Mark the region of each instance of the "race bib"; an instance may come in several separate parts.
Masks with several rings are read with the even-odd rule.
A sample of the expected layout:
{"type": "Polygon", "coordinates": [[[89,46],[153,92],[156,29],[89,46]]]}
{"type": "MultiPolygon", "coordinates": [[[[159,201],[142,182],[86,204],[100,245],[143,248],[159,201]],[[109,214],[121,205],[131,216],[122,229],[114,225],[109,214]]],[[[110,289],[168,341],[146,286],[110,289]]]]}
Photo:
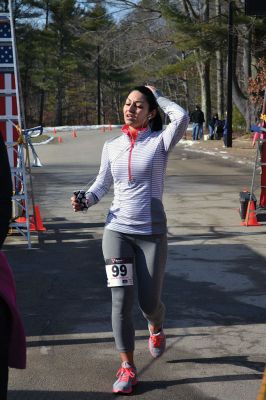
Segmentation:
{"type": "Polygon", "coordinates": [[[128,286],[133,285],[133,258],[114,258],[106,260],[107,287],[113,287],[128,286]]]}

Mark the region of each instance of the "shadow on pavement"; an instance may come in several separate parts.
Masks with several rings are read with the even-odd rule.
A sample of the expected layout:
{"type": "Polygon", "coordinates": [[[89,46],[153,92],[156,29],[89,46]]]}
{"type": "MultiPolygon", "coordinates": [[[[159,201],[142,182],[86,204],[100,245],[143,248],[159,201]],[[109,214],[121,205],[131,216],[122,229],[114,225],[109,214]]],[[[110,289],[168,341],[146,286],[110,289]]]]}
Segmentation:
{"type": "Polygon", "coordinates": [[[41,234],[40,247],[29,250],[24,247],[6,246],[5,251],[14,272],[17,286],[17,299],[24,321],[27,336],[64,334],[88,332],[110,331],[110,314],[111,304],[109,291],[106,286],[106,280],[104,262],[101,249],[101,240],[95,237],[94,224],[85,224],[84,229],[80,230],[80,224],[70,233],[68,223],[60,224],[41,234]]]}
{"type": "MultiPolygon", "coordinates": [[[[105,270],[101,247],[101,239],[96,228],[99,224],[64,223],[59,221],[41,236],[40,248],[31,250],[20,247],[6,246],[5,250],[14,272],[17,285],[18,303],[24,319],[27,336],[101,332],[110,332],[111,298],[109,290],[106,286],[105,270]]],[[[266,323],[266,301],[264,297],[266,284],[265,267],[265,259],[244,245],[216,244],[209,246],[207,241],[202,244],[182,244],[183,239],[192,240],[191,236],[181,238],[177,236],[169,238],[169,258],[164,288],[163,297],[167,310],[165,327],[181,327],[266,323]],[[222,276],[222,283],[217,279],[222,276]]],[[[146,329],[146,323],[135,306],[135,329],[146,329]]]]}
{"type": "Polygon", "coordinates": [[[68,391],[64,392],[60,391],[38,391],[34,390],[30,391],[14,391],[10,390],[8,397],[8,400],[37,400],[35,399],[42,400],[99,400],[114,399],[114,395],[112,393],[108,394],[109,393],[89,392],[90,393],[84,392],[74,392],[68,391]]]}
{"type": "MultiPolygon", "coordinates": [[[[110,343],[114,342],[112,334],[110,337],[98,338],[84,338],[58,339],[51,339],[31,340],[27,340],[27,347],[30,348],[44,346],[69,346],[76,345],[93,344],[110,343]]],[[[167,339],[174,339],[188,337],[199,337],[210,336],[207,334],[190,334],[188,333],[184,335],[177,335],[167,334],[167,339]]],[[[145,335],[139,335],[135,337],[135,341],[147,340],[147,334],[145,335]]]]}
{"type": "Polygon", "coordinates": [[[247,356],[225,356],[221,357],[199,358],[192,358],[173,360],[167,361],[167,363],[174,364],[178,364],[189,363],[196,364],[217,365],[232,365],[239,366],[253,370],[258,372],[263,373],[265,367],[265,363],[264,362],[254,361],[250,361],[247,356]]]}
{"type": "MultiPolygon", "coordinates": [[[[200,377],[163,381],[140,381],[131,395],[125,396],[128,397],[133,398],[145,395],[145,393],[150,393],[151,397],[153,392],[158,394],[158,389],[161,395],[160,399],[171,399],[186,400],[189,398],[194,398],[198,400],[214,400],[218,397],[210,397],[204,394],[192,386],[181,390],[176,389],[179,385],[183,385],[197,383],[203,383],[210,382],[210,383],[219,382],[248,381],[261,380],[261,374],[242,374],[240,375],[226,375],[220,376],[200,377]]],[[[42,391],[33,391],[10,391],[9,393],[8,400],[90,400],[98,400],[121,399],[126,397],[123,395],[113,395],[112,393],[96,392],[82,392],[42,391]]]]}
{"type": "MultiPolygon", "coordinates": [[[[237,375],[225,375],[189,378],[173,380],[155,381],[144,381],[137,386],[134,394],[139,395],[143,394],[146,392],[151,392],[152,390],[165,389],[176,386],[181,385],[197,383],[216,382],[229,382],[251,380],[260,380],[262,376],[259,374],[241,374],[237,375]]],[[[208,397],[204,396],[199,392],[195,390],[196,395],[195,399],[200,400],[206,400],[217,399],[217,397],[213,398],[214,397],[208,397]]],[[[187,399],[187,397],[182,397],[182,394],[180,392],[180,396],[176,399],[180,400],[181,399],[187,399]]],[[[188,388],[188,392],[193,392],[193,388],[188,388]]]]}

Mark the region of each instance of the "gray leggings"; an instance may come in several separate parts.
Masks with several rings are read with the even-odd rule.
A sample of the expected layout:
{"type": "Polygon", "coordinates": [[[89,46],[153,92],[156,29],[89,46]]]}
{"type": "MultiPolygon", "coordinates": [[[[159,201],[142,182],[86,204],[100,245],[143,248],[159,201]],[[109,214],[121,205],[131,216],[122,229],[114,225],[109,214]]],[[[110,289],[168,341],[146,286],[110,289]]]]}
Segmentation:
{"type": "MultiPolygon", "coordinates": [[[[105,229],[103,237],[103,253],[105,260],[113,258],[132,258],[134,262],[135,275],[138,289],[138,299],[140,308],[144,316],[150,324],[157,326],[161,326],[164,319],[165,309],[164,305],[161,301],[161,295],[165,268],[167,256],[167,238],[165,234],[159,235],[138,235],[126,234],[105,229]]],[[[134,297],[134,286],[112,287],[112,326],[117,350],[121,352],[130,352],[134,350],[134,338],[135,334],[132,316],[132,312],[134,297]]]]}

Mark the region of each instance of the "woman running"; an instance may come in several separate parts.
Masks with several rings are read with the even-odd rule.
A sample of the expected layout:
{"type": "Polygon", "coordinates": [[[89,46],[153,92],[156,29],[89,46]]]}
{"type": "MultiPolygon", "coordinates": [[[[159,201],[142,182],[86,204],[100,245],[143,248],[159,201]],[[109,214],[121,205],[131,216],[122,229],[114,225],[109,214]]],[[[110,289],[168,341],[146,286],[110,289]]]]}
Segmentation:
{"type": "Polygon", "coordinates": [[[74,210],[79,211],[94,205],[108,192],[112,184],[114,185],[114,198],[107,215],[102,246],[106,266],[107,280],[112,293],[112,325],[116,346],[120,354],[121,363],[113,389],[113,393],[131,393],[137,382],[137,372],[134,360],[134,326],[132,314],[135,279],[138,290],[138,299],[140,308],[147,321],[149,333],[148,348],[154,358],[161,356],[165,349],[166,340],[163,328],[165,309],[161,297],[167,254],[167,224],[162,199],[166,168],[169,153],[186,131],[189,119],[185,110],[175,103],[164,97],[155,87],[147,85],[134,88],[129,94],[124,104],[123,111],[125,124],[122,128],[122,135],[106,142],[103,148],[100,170],[95,181],[82,198],[76,193],[71,199],[74,210]],[[170,119],[170,122],[164,129],[159,111],[159,106],[170,119]]]}

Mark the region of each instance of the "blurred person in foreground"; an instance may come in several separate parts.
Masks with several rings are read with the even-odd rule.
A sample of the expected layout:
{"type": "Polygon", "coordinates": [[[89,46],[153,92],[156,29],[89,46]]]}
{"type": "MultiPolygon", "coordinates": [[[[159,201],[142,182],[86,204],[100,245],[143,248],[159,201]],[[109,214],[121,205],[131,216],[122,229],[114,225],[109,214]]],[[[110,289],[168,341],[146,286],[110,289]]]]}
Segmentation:
{"type": "Polygon", "coordinates": [[[8,156],[5,143],[2,136],[0,131],[0,249],[1,249],[8,232],[12,211],[12,184],[10,168],[9,163],[8,156]]]}
{"type": "Polygon", "coordinates": [[[254,132],[253,140],[252,145],[254,147],[258,144],[259,158],[257,161],[259,164],[259,168],[261,176],[261,188],[259,206],[258,208],[265,210],[266,208],[266,126],[265,128],[266,122],[263,120],[256,125],[252,125],[251,127],[254,132]]]}
{"type": "Polygon", "coordinates": [[[26,344],[23,324],[16,303],[16,290],[14,277],[6,257],[1,249],[8,233],[12,210],[12,185],[11,174],[6,147],[0,131],[0,400],[7,400],[9,367],[23,369],[26,367],[26,344]]]}

